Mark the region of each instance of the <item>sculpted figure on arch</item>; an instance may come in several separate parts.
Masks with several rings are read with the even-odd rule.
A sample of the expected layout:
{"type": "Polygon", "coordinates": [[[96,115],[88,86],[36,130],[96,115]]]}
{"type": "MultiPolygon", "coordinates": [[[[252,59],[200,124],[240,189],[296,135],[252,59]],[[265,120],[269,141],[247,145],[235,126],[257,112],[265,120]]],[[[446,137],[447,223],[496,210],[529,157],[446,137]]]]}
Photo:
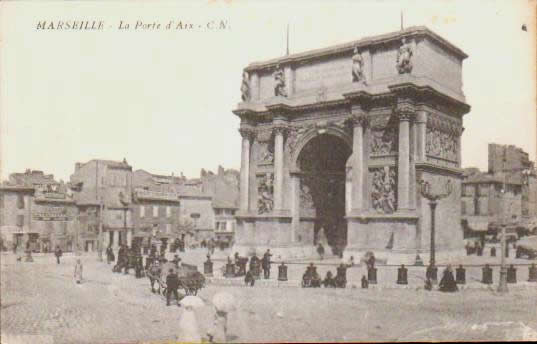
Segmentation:
{"type": "Polygon", "coordinates": [[[241,91],[241,97],[243,102],[249,101],[251,97],[250,92],[249,77],[247,72],[245,71],[244,71],[242,76],[241,91]]]}
{"type": "Polygon", "coordinates": [[[273,74],[275,85],[274,83],[274,88],[275,96],[278,96],[287,97],[285,76],[284,73],[283,69],[278,65],[277,64],[275,72],[273,74]]]}
{"type": "Polygon", "coordinates": [[[402,40],[402,44],[398,51],[396,67],[397,67],[399,74],[410,73],[413,67],[411,59],[412,59],[413,53],[412,47],[410,43],[404,38],[402,40]]]}
{"type": "Polygon", "coordinates": [[[354,54],[352,57],[352,76],[353,82],[362,82],[365,84],[367,84],[363,68],[364,64],[363,58],[357,47],[356,46],[354,50],[354,54]]]}

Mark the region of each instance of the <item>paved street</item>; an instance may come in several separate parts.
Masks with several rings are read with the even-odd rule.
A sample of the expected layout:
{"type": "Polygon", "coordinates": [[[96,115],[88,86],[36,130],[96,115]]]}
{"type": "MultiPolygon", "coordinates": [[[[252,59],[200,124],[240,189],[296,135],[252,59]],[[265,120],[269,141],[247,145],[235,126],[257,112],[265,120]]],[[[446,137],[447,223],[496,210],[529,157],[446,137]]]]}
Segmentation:
{"type": "MultiPolygon", "coordinates": [[[[212,309],[208,303],[216,292],[224,289],[234,294],[238,300],[238,310],[230,315],[229,340],[234,342],[271,341],[335,341],[370,340],[383,341],[406,340],[458,340],[467,339],[480,340],[527,339],[537,335],[537,284],[511,287],[509,294],[502,296],[489,289],[467,289],[454,294],[424,291],[420,288],[398,289],[379,287],[367,290],[353,288],[341,289],[308,289],[257,285],[253,287],[227,287],[214,283],[202,290],[200,295],[207,305],[197,311],[200,330],[204,334],[212,319],[212,309]]],[[[10,254],[3,255],[1,269],[1,325],[3,341],[37,343],[97,343],[125,343],[141,341],[174,341],[182,309],[174,306],[166,307],[164,298],[150,293],[148,279],[135,279],[133,275],[113,274],[110,265],[97,262],[95,256],[83,256],[85,283],[77,286],[72,278],[75,257],[66,255],[58,266],[52,256],[37,256],[34,263],[16,263],[10,254]]]]}

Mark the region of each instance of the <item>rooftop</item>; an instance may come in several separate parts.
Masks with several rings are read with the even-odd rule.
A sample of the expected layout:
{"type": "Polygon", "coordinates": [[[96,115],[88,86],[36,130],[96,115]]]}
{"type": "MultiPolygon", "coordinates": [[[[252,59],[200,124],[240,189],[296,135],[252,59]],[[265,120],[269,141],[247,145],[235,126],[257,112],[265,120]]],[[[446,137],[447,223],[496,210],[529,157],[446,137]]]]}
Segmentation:
{"type": "Polygon", "coordinates": [[[246,72],[260,69],[271,68],[278,64],[282,64],[306,61],[310,59],[352,52],[355,47],[362,47],[383,44],[393,41],[402,39],[403,37],[420,36],[426,36],[440,45],[461,59],[469,57],[463,51],[448,41],[424,26],[413,26],[402,30],[385,34],[367,37],[342,44],[330,46],[325,48],[310,50],[305,52],[292,54],[285,56],[264,61],[254,62],[249,65],[245,68],[246,72]]]}

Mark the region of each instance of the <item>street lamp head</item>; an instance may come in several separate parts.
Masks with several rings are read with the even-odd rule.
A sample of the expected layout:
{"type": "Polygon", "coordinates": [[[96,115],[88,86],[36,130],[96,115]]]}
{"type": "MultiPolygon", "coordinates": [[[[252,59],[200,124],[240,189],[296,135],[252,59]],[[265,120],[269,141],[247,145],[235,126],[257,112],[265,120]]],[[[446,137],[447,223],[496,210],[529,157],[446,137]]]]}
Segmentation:
{"type": "Polygon", "coordinates": [[[421,180],[420,183],[420,191],[423,196],[429,195],[430,193],[430,186],[429,182],[427,182],[423,180],[421,180]]]}

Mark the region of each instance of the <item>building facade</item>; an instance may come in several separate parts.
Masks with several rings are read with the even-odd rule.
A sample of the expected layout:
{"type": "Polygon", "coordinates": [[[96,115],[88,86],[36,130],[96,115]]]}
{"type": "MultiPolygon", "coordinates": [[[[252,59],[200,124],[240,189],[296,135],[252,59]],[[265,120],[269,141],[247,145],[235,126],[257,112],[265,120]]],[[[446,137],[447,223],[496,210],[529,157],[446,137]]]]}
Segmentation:
{"type": "Polygon", "coordinates": [[[78,228],[78,211],[68,186],[63,181],[57,182],[51,174],[45,174],[41,171],[33,170],[28,170],[23,173],[14,173],[9,176],[9,180],[0,186],[0,233],[6,248],[12,248],[13,244],[36,251],[48,251],[57,246],[66,251],[74,250],[76,243],[76,236],[78,228]]]}
{"type": "Polygon", "coordinates": [[[282,257],[308,256],[313,254],[321,233],[325,233],[333,254],[360,256],[370,251],[391,261],[413,262],[416,253],[428,255],[431,210],[419,191],[419,182],[428,182],[438,194],[450,188],[453,192],[437,206],[437,251],[441,254],[462,250],[463,244],[460,220],[460,190],[462,175],[460,155],[463,115],[469,112],[462,89],[462,62],[468,55],[425,27],[413,27],[397,32],[363,39],[345,44],[250,64],[243,70],[242,103],[233,111],[241,120],[242,149],[240,184],[240,205],[237,216],[235,249],[244,253],[269,248],[282,257]]]}
{"type": "MultiPolygon", "coordinates": [[[[76,163],[74,172],[69,179],[73,186],[75,203],[86,206],[88,214],[96,214],[98,221],[98,226],[103,233],[103,248],[110,246],[117,248],[119,244],[126,244],[131,242],[133,233],[132,210],[132,168],[124,159],[122,162],[96,159],[85,163],[76,163]]],[[[90,225],[88,221],[88,228],[95,228],[90,225]]]]}
{"type": "Polygon", "coordinates": [[[134,239],[137,243],[143,247],[149,247],[153,238],[164,243],[168,243],[175,239],[180,237],[179,219],[180,211],[180,204],[179,197],[172,186],[181,182],[181,180],[172,176],[165,176],[152,174],[143,170],[138,170],[133,173],[133,183],[134,187],[133,206],[134,239]]]}
{"type": "Polygon", "coordinates": [[[110,246],[117,249],[119,244],[131,245],[134,241],[147,248],[153,239],[166,244],[177,238],[184,238],[186,246],[199,246],[201,241],[213,238],[225,241],[229,244],[233,237],[234,225],[233,217],[238,198],[238,171],[220,168],[217,174],[203,170],[200,177],[188,180],[183,176],[169,176],[153,174],[143,170],[132,171],[132,167],[125,161],[92,160],[85,163],[76,163],[75,170],[67,184],[55,181],[53,175],[47,175],[40,171],[30,171],[10,174],[9,180],[0,186],[0,236],[3,249],[11,249],[14,243],[25,247],[31,244],[34,251],[52,250],[58,244],[65,252],[77,249],[89,252],[110,246]],[[219,230],[217,235],[215,229],[217,225],[219,230]]]}
{"type": "Polygon", "coordinates": [[[537,176],[533,162],[529,160],[528,155],[522,149],[509,145],[489,144],[489,168],[487,172],[482,172],[475,168],[469,168],[465,170],[462,186],[462,223],[466,236],[480,236],[497,233],[500,229],[502,224],[507,224],[511,228],[527,233],[537,231],[537,176]]]}

